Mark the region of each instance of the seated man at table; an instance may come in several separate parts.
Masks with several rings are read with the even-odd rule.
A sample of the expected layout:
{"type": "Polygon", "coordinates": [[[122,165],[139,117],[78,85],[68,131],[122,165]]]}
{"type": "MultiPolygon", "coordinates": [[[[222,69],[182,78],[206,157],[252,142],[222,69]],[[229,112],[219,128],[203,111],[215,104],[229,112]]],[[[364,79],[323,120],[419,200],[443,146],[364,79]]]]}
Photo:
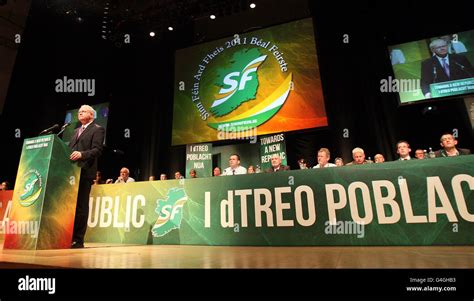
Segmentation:
{"type": "Polygon", "coordinates": [[[373,161],[365,159],[365,153],[363,149],[358,147],[357,147],[352,150],[353,161],[346,164],[346,166],[357,165],[361,165],[366,164],[373,163],[373,161]]]}
{"type": "Polygon", "coordinates": [[[129,177],[129,169],[125,167],[123,167],[120,171],[120,175],[115,182],[116,183],[128,183],[135,182],[135,180],[133,178],[129,177]]]}
{"type": "Polygon", "coordinates": [[[435,157],[447,157],[463,155],[467,155],[471,154],[470,150],[468,149],[457,148],[456,146],[458,142],[456,138],[450,133],[446,133],[441,136],[440,140],[440,144],[443,148],[435,152],[435,157]]]}
{"type": "Polygon", "coordinates": [[[330,163],[329,164],[330,156],[330,151],[326,148],[321,148],[318,152],[317,158],[318,164],[312,168],[321,168],[332,167],[336,167],[336,164],[330,163]]]}
{"type": "Polygon", "coordinates": [[[271,161],[272,167],[267,170],[266,172],[270,173],[273,172],[277,172],[290,170],[290,167],[285,165],[281,164],[282,162],[281,158],[279,154],[273,154],[271,157],[271,161]]]}
{"type": "Polygon", "coordinates": [[[247,170],[244,166],[240,166],[240,156],[237,154],[232,154],[229,158],[229,167],[224,170],[222,174],[222,176],[235,175],[247,174],[247,170]]]}
{"type": "Polygon", "coordinates": [[[397,153],[399,156],[399,161],[412,160],[411,156],[410,155],[411,149],[409,143],[406,141],[402,140],[397,143],[397,153]]]}

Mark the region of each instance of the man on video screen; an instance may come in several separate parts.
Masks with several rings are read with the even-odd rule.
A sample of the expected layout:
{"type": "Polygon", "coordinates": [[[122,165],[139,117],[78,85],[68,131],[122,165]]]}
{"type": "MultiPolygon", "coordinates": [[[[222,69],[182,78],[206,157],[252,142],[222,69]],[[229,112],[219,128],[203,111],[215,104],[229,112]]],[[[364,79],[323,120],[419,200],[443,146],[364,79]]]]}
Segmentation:
{"type": "Polygon", "coordinates": [[[431,98],[430,84],[434,83],[450,81],[474,77],[474,71],[472,65],[464,55],[456,54],[455,53],[449,54],[448,43],[442,39],[435,39],[430,44],[430,49],[433,54],[432,57],[423,61],[421,67],[421,88],[425,98],[431,98]]]}

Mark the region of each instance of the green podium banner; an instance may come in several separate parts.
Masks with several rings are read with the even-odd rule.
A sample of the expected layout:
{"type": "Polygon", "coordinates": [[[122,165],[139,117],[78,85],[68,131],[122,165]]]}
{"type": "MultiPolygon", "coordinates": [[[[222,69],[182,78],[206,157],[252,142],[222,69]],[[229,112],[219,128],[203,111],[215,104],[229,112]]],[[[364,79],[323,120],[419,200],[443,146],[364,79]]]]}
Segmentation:
{"type": "Polygon", "coordinates": [[[342,245],[474,245],[474,155],[423,160],[401,161],[333,168],[298,170],[274,173],[134,183],[122,185],[94,185],[90,196],[90,212],[86,242],[102,242],[140,244],[250,245],[291,246],[342,245]]]}
{"type": "Polygon", "coordinates": [[[435,83],[430,85],[431,97],[442,97],[462,94],[466,94],[474,92],[474,78],[466,78],[468,79],[463,79],[452,81],[447,82],[435,83]]]}
{"type": "Polygon", "coordinates": [[[4,219],[4,230],[5,236],[4,249],[50,249],[69,248],[71,244],[74,221],[76,203],[80,177],[80,168],[69,159],[71,151],[56,135],[48,135],[29,139],[25,139],[22,151],[13,194],[11,211],[6,223],[4,219]]]}

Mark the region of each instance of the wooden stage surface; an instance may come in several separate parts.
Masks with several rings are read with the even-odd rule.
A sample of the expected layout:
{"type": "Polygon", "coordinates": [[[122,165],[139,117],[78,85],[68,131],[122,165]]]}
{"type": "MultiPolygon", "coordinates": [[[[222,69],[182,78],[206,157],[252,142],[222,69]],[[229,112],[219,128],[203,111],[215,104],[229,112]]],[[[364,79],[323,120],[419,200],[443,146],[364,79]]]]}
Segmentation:
{"type": "Polygon", "coordinates": [[[86,248],[82,249],[48,250],[32,251],[22,250],[3,250],[3,243],[0,243],[0,268],[23,268],[30,266],[38,268],[152,268],[262,268],[342,268],[346,269],[359,268],[438,268],[442,269],[459,268],[474,268],[474,246],[426,246],[348,247],[252,247],[165,245],[116,245],[92,243],[86,244],[86,248]]]}

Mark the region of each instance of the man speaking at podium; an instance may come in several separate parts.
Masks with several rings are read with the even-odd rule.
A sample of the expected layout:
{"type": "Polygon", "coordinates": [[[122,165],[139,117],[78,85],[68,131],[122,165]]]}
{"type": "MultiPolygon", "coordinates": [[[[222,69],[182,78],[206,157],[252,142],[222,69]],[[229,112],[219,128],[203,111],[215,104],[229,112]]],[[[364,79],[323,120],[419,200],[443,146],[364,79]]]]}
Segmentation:
{"type": "Polygon", "coordinates": [[[94,122],[95,110],[88,105],[84,105],[79,108],[78,118],[81,123],[81,127],[77,128],[69,144],[69,146],[73,151],[69,158],[73,161],[76,161],[81,169],[81,174],[76,209],[74,225],[72,248],[84,248],[84,238],[87,228],[87,222],[89,210],[89,196],[92,183],[96,176],[98,158],[102,152],[105,133],[105,129],[94,122]]]}
{"type": "Polygon", "coordinates": [[[449,54],[448,47],[448,43],[442,39],[435,39],[430,44],[430,49],[433,54],[433,56],[423,61],[421,65],[421,86],[422,92],[426,99],[431,98],[430,84],[457,80],[474,77],[474,71],[472,66],[468,59],[464,56],[459,54],[449,54]]]}

